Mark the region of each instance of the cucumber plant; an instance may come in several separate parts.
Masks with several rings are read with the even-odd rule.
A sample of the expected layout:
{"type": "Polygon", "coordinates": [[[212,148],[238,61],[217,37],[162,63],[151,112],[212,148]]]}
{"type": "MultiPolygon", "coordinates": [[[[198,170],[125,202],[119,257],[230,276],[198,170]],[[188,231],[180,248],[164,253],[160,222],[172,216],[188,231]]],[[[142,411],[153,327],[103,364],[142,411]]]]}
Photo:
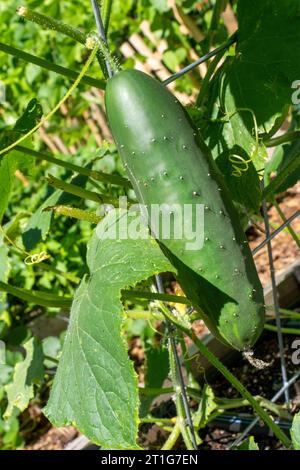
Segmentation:
{"type": "MultiPolygon", "coordinates": [[[[238,215],[221,174],[200,135],[179,102],[161,83],[141,72],[132,70],[126,70],[117,73],[107,84],[106,93],[106,105],[107,115],[115,141],[139,201],[147,207],[149,219],[152,204],[179,204],[182,208],[186,204],[193,206],[201,203],[204,207],[204,247],[196,251],[187,248],[188,239],[183,236],[181,239],[163,239],[163,233],[158,234],[162,249],[177,269],[179,282],[192,302],[196,307],[211,331],[220,339],[237,350],[248,351],[255,342],[262,331],[264,323],[264,302],[262,288],[244,232],[240,224],[238,215]]],[[[193,224],[192,218],[181,223],[193,224]]],[[[174,234],[174,225],[169,233],[174,234]]]]}
{"type": "MultiPolygon", "coordinates": [[[[145,388],[140,389],[124,340],[125,323],[139,313],[148,320],[168,320],[174,338],[178,334],[188,375],[191,371],[183,336],[187,336],[202,354],[232,385],[244,397],[228,407],[251,405],[286,448],[291,445],[288,438],[244,386],[206,347],[193,329],[191,317],[173,311],[174,303],[193,304],[212,332],[227,345],[249,354],[264,325],[264,303],[262,290],[244,232],[240,224],[237,208],[258,213],[262,195],[259,189],[259,179],[264,169],[265,145],[278,145],[272,135],[287,113],[287,95],[282,83],[297,78],[298,69],[292,67],[290,57],[285,61],[285,49],[272,50],[270,43],[262,53],[270,79],[261,69],[261,51],[251,43],[253,24],[258,25],[254,37],[265,41],[265,28],[272,39],[277,29],[287,36],[298,29],[296,3],[292,0],[276,1],[277,12],[268,22],[273,0],[257,1],[254,9],[250,0],[239,0],[238,4],[239,28],[236,52],[220,66],[221,50],[208,67],[195,108],[188,110],[156,79],[135,70],[118,70],[118,62],[111,58],[106,42],[93,34],[85,34],[67,25],[25,8],[18,9],[18,14],[46,28],[53,29],[94,49],[80,75],[10,46],[0,44],[0,50],[76,80],[60,105],[80,82],[104,89],[104,81],[84,75],[95,56],[103,69],[108,62],[115,76],[105,73],[107,114],[118,150],[131,180],[92,169],[93,161],[84,167],[26,147],[29,137],[58,109],[59,105],[40,122],[36,122],[0,147],[1,163],[11,164],[10,151],[14,150],[80,174],[70,182],[50,176],[46,181],[56,189],[29,220],[23,241],[28,241],[33,232],[41,233],[43,239],[54,223],[48,211],[68,218],[71,226],[78,220],[93,224],[99,222],[99,215],[83,208],[66,206],[67,200],[92,206],[100,202],[116,203],[116,197],[133,187],[139,201],[147,208],[150,228],[158,243],[149,236],[144,240],[99,238],[96,230],[88,244],[86,261],[79,272],[65,273],[53,266],[54,258],[49,258],[42,268],[62,277],[65,283],[79,284],[77,291],[67,285],[74,298],[11,286],[7,272],[0,280],[0,290],[25,302],[47,307],[70,309],[70,321],[49,400],[44,412],[55,426],[73,424],[93,441],[105,448],[137,448],[138,422],[158,421],[142,413],[148,413],[153,391],[167,392],[163,385],[167,366],[156,381],[150,380],[166,352],[162,345],[152,370],[149,360],[145,388]],[[187,249],[188,237],[168,239],[150,223],[151,206],[162,203],[169,207],[187,205],[195,208],[201,203],[204,214],[204,244],[202,250],[187,249]],[[152,276],[164,271],[174,272],[188,298],[153,292],[152,276]],[[145,311],[128,310],[124,316],[121,298],[134,303],[141,299],[154,301],[145,311]],[[256,77],[264,106],[257,106],[259,101],[246,80],[237,81],[237,77],[256,77]],[[273,90],[278,99],[263,101],[266,89],[273,90]],[[132,286],[148,278],[142,285],[151,291],[132,290],[132,286]],[[253,65],[253,49],[260,58],[259,66],[253,65]],[[111,191],[104,184],[123,187],[111,191]],[[278,28],[279,17],[285,28],[278,28]],[[93,191],[86,189],[85,185],[93,185],[93,191]],[[291,65],[283,70],[281,63],[291,65]],[[163,302],[173,302],[167,307],[163,302]],[[138,393],[142,398],[140,408],[138,393]]],[[[38,342],[33,341],[32,352],[17,366],[5,387],[5,396],[11,400],[6,413],[23,412],[33,395],[35,383],[40,383],[45,358],[38,342]],[[29,384],[24,378],[21,391],[19,376],[27,377],[26,366],[32,369],[31,358],[38,356],[38,373],[29,384]],[[26,394],[26,400],[15,399],[26,394]]],[[[182,405],[174,357],[171,366],[173,391],[176,395],[176,423],[168,419],[168,430],[172,431],[164,447],[170,450],[181,433],[186,448],[192,448],[189,432],[185,425],[187,414],[182,405]]],[[[207,401],[205,388],[200,392],[195,381],[189,383],[186,393],[200,404],[198,410],[191,410],[197,438],[200,443],[200,431],[214,415],[222,413],[222,400],[211,398],[211,416],[202,408],[207,401]]],[[[290,157],[284,170],[266,189],[268,198],[274,197],[274,192],[295,169],[295,161],[290,157]]],[[[27,257],[26,269],[33,269],[47,251],[31,254],[26,247],[18,253],[27,257]]],[[[118,225],[129,212],[123,208],[115,221],[112,213],[100,221],[102,229],[108,223],[118,225]]],[[[16,242],[5,226],[2,243],[7,258],[9,245],[16,242]]],[[[214,32],[220,20],[220,3],[216,2],[210,31],[214,32]]],[[[112,1],[106,2],[104,28],[106,33],[112,1]]],[[[8,181],[5,169],[0,163],[0,183],[8,181]]],[[[280,414],[281,408],[268,403],[273,413],[280,414]]],[[[196,229],[191,216],[186,223],[196,229]]],[[[171,216],[171,232],[177,227],[171,216]]],[[[211,45],[202,43],[203,47],[207,53],[211,45]]],[[[168,21],[172,23],[168,6],[168,21]]],[[[291,130],[297,132],[298,123],[291,130]]],[[[289,134],[282,141],[289,141],[289,134]]]]}

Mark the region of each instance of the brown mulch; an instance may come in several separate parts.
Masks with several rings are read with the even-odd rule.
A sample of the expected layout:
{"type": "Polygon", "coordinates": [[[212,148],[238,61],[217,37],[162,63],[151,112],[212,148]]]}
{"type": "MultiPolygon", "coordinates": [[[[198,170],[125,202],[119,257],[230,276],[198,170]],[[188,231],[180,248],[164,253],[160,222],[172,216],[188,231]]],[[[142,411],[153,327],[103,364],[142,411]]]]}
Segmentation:
{"type": "Polygon", "coordinates": [[[52,428],[45,434],[38,439],[35,443],[31,444],[25,446],[25,450],[63,450],[66,445],[76,437],[78,436],[78,432],[74,427],[68,426],[69,427],[56,428],[52,428]]]}

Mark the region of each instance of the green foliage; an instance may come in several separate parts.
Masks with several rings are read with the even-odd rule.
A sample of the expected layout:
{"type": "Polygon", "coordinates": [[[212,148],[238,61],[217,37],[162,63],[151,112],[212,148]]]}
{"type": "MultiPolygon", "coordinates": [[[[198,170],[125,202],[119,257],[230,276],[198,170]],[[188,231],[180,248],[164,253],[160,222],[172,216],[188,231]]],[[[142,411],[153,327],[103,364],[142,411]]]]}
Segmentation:
{"type": "Polygon", "coordinates": [[[260,449],[255,441],[253,436],[251,436],[245,440],[239,445],[237,447],[233,447],[232,450],[237,450],[242,451],[240,450],[251,451],[256,451],[260,449]]]}
{"type": "Polygon", "coordinates": [[[44,374],[43,363],[43,355],[41,345],[35,338],[32,338],[24,344],[26,355],[25,359],[21,362],[18,362],[15,367],[12,383],[6,386],[5,389],[8,399],[8,406],[3,417],[7,418],[11,417],[15,407],[21,412],[28,406],[29,402],[34,397],[34,386],[40,383],[43,379],[44,374]]]}
{"type": "Polygon", "coordinates": [[[206,384],[202,388],[201,399],[198,408],[195,413],[194,418],[194,424],[197,430],[204,428],[207,424],[209,420],[212,413],[216,410],[217,406],[215,399],[214,393],[211,387],[206,384]]]}
{"type": "Polygon", "coordinates": [[[291,434],[293,446],[295,450],[300,450],[300,413],[297,413],[294,418],[291,430],[291,434]]]}
{"type": "Polygon", "coordinates": [[[300,29],[299,2],[295,0],[267,0],[263,2],[259,0],[238,0],[238,8],[239,36],[237,54],[229,75],[230,87],[235,98],[236,107],[246,107],[254,110],[261,132],[269,132],[274,125],[276,118],[280,116],[285,106],[291,102],[292,83],[300,77],[300,63],[294,59],[300,46],[300,29]],[[280,36],[280,40],[273,39],[280,36]]]}
{"type": "Polygon", "coordinates": [[[138,419],[137,381],[133,367],[128,358],[125,343],[121,334],[122,306],[120,299],[121,290],[159,272],[173,269],[161,252],[157,244],[149,237],[143,240],[126,239],[127,229],[122,223],[128,214],[130,223],[138,223],[146,235],[148,231],[136,218],[125,211],[118,213],[112,210],[99,225],[89,244],[87,259],[90,275],[84,278],[76,292],[71,312],[71,321],[65,341],[62,354],[49,401],[45,410],[46,415],[57,426],[74,423],[89,438],[103,447],[120,449],[136,448],[136,439],[138,419]],[[120,238],[110,239],[115,230],[120,238]]]}
{"type": "MultiPolygon", "coordinates": [[[[0,339],[6,342],[6,364],[0,364],[0,449],[15,449],[23,446],[32,422],[25,419],[26,408],[32,400],[43,408],[54,370],[60,361],[47,411],[56,424],[74,423],[92,439],[106,447],[135,448],[138,420],[137,380],[132,365],[128,358],[126,340],[140,335],[145,353],[145,388],[160,390],[169,370],[168,354],[163,341],[158,341],[151,322],[153,310],[146,302],[129,304],[131,318],[124,321],[120,296],[122,290],[157,272],[173,269],[154,242],[148,239],[143,241],[98,239],[89,223],[43,211],[47,207],[59,204],[70,205],[95,212],[97,203],[47,188],[44,178],[50,166],[51,174],[63,181],[116,198],[128,190],[110,186],[108,181],[94,181],[41,160],[37,163],[31,157],[19,152],[11,152],[0,159],[0,217],[6,237],[0,232],[0,287],[9,293],[0,292],[0,339]],[[33,336],[36,320],[55,320],[68,314],[71,299],[81,278],[81,284],[75,294],[68,333],[44,335],[42,343],[33,336]],[[28,265],[23,262],[32,249],[37,254],[44,251],[51,256],[46,262],[28,265]],[[146,319],[134,319],[134,313],[141,307],[146,319]],[[25,173],[26,183],[15,177],[16,169],[25,173]],[[15,349],[24,346],[26,357],[15,349]],[[88,266],[85,258],[89,241],[88,266]],[[43,394],[37,386],[43,381],[43,394]]],[[[259,213],[261,204],[260,178],[264,175],[267,199],[292,186],[299,178],[299,145],[297,140],[278,145],[272,157],[266,161],[266,144],[288,116],[291,131],[300,130],[297,105],[290,113],[292,82],[300,78],[299,61],[295,60],[300,45],[298,0],[240,0],[231,3],[238,16],[239,29],[237,48],[232,47],[221,66],[211,67],[203,82],[196,70],[176,81],[176,89],[188,95],[201,87],[199,107],[187,109],[200,129],[225,179],[231,195],[246,226],[251,213],[259,213]]],[[[167,0],[104,0],[101,6],[111,51],[125,68],[134,68],[136,61],[145,62],[146,58],[140,52],[126,60],[120,53],[120,46],[137,32],[151,51],[155,52],[157,46],[141,31],[141,23],[146,20],[156,41],[167,41],[167,48],[163,50],[163,63],[172,72],[190,62],[192,48],[199,56],[226,41],[228,34],[221,15],[228,1],[177,0],[176,4],[204,37],[202,41],[195,40],[191,29],[184,33],[167,0]]],[[[64,76],[24,61],[13,48],[8,56],[2,46],[0,54],[0,80],[6,87],[6,101],[1,104],[0,127],[0,150],[31,129],[41,117],[42,109],[47,113],[56,105],[69,87],[73,75],[64,76]]],[[[115,145],[104,143],[99,149],[95,137],[87,127],[83,114],[93,102],[102,105],[101,98],[93,96],[83,83],[68,102],[68,116],[54,115],[46,130],[48,135],[60,139],[66,147],[76,144],[77,153],[60,157],[83,167],[120,175],[125,174],[115,145]]],[[[79,72],[89,52],[72,38],[23,19],[14,13],[19,1],[2,2],[0,27],[1,43],[79,72]]],[[[78,29],[83,38],[95,28],[90,0],[49,0],[44,3],[28,0],[26,5],[78,29]]],[[[210,386],[205,384],[201,393],[191,394],[200,404],[192,411],[196,431],[203,432],[210,419],[221,412],[219,402],[210,386]]],[[[153,395],[141,392],[140,417],[149,413],[153,395]]],[[[299,418],[295,415],[291,435],[295,449],[299,449],[299,418]]],[[[26,146],[43,150],[44,145],[38,136],[26,142],[26,146]]],[[[257,444],[249,437],[238,450],[258,450],[257,444]]],[[[104,79],[96,61],[89,72],[96,79],[104,79]]],[[[214,259],[213,252],[209,258],[212,266],[214,259]]],[[[286,446],[287,441],[277,433],[286,446]]],[[[131,189],[128,194],[135,199],[131,189]]]]}
{"type": "MultiPolygon", "coordinates": [[[[25,155],[21,155],[16,152],[11,152],[11,153],[3,156],[0,161],[0,189],[1,193],[0,206],[0,223],[8,205],[13,188],[14,174],[17,169],[30,169],[33,163],[32,159],[25,155]]],[[[0,148],[1,150],[8,146],[21,136],[25,134],[35,126],[41,117],[42,113],[42,109],[36,99],[32,99],[28,104],[24,113],[16,122],[12,130],[13,131],[6,131],[0,141],[0,148]]]]}

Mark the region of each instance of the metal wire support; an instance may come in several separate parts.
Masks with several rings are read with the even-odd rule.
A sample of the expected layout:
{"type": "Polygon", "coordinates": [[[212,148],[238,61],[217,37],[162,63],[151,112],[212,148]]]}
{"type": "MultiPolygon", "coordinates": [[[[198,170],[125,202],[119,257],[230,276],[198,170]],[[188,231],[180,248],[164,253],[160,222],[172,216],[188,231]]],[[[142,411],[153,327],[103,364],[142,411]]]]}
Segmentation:
{"type": "MultiPolygon", "coordinates": [[[[282,331],[281,326],[281,321],[279,309],[278,295],[275,276],[275,272],[273,259],[273,255],[271,242],[272,241],[268,240],[267,245],[268,249],[268,253],[270,273],[271,278],[273,299],[277,331],[278,343],[280,356],[282,377],[283,381],[283,387],[288,383],[287,377],[286,364],[284,354],[284,348],[282,331]]],[[[270,229],[268,211],[267,207],[267,203],[264,198],[262,204],[266,235],[266,239],[270,239],[270,229]]],[[[287,387],[284,392],[285,397],[285,401],[288,405],[290,401],[289,396],[289,391],[287,387]]]]}
{"type": "Polygon", "coordinates": [[[252,254],[253,256],[255,255],[267,244],[275,237],[285,228],[292,222],[297,218],[300,216],[300,208],[297,212],[290,217],[279,227],[275,230],[262,242],[256,247],[252,250],[252,254]]]}
{"type": "MultiPolygon", "coordinates": [[[[107,41],[105,33],[104,27],[100,10],[99,5],[97,0],[91,0],[93,10],[98,32],[103,42],[107,45],[107,41]]],[[[109,61],[105,61],[107,71],[109,78],[112,78],[113,74],[112,68],[108,62],[109,61]]]]}
{"type": "MultiPolygon", "coordinates": [[[[287,390],[291,387],[300,376],[300,371],[298,371],[286,384],[282,386],[280,390],[274,395],[270,401],[273,403],[277,403],[276,402],[281,396],[287,390]]],[[[259,421],[259,417],[256,417],[234,442],[231,446],[231,447],[236,446],[241,443],[241,442],[247,435],[251,430],[259,421]]]]}
{"type": "Polygon", "coordinates": [[[229,39],[226,43],[222,45],[193,62],[181,70],[172,75],[167,79],[162,82],[162,83],[165,87],[177,79],[190,71],[202,63],[206,61],[215,56],[224,50],[229,48],[231,45],[237,41],[237,33],[236,31],[229,39]]]}
{"type": "MultiPolygon", "coordinates": [[[[186,391],[186,387],[184,381],[181,365],[177,349],[175,339],[173,335],[170,323],[167,320],[166,323],[169,332],[170,338],[170,342],[172,350],[176,365],[177,373],[180,385],[181,392],[181,396],[185,412],[188,425],[190,432],[192,444],[195,450],[197,450],[197,446],[195,433],[191,415],[188,403],[188,399],[186,391]]],[[[158,292],[163,294],[164,290],[161,275],[157,275],[155,276],[158,292]]]]}

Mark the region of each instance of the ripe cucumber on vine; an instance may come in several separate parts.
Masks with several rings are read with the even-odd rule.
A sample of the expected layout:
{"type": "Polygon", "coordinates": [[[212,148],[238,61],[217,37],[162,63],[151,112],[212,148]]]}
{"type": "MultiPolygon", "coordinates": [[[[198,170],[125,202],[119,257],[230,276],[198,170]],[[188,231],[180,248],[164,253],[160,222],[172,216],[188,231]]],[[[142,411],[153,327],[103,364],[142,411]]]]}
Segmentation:
{"type": "MultiPolygon", "coordinates": [[[[114,139],[138,199],[147,209],[149,223],[152,204],[184,205],[189,203],[192,207],[202,203],[204,207],[204,247],[196,251],[185,248],[188,241],[184,236],[180,239],[164,239],[161,233],[154,234],[162,250],[177,270],[177,278],[189,299],[214,335],[223,342],[251,357],[251,349],[262,332],[265,318],[263,291],[244,232],[239,221],[239,217],[223,178],[198,130],[193,124],[182,105],[164,85],[148,75],[136,70],[121,70],[117,67],[107,83],[105,98],[107,116],[114,139]]],[[[171,218],[171,233],[174,233],[174,222],[171,218]]],[[[116,63],[110,58],[111,65],[116,63]]]]}

